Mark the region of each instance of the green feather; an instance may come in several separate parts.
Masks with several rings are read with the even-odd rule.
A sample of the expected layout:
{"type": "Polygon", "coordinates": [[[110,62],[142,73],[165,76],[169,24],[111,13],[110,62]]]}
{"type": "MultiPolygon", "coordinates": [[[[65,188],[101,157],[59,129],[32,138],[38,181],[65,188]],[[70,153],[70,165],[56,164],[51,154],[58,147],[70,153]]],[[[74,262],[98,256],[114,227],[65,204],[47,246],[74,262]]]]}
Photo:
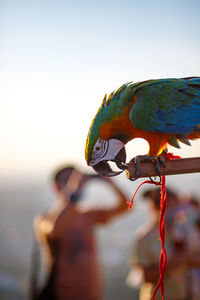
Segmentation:
{"type": "Polygon", "coordinates": [[[97,113],[94,118],[90,127],[86,142],[85,153],[86,160],[89,161],[91,158],[93,149],[96,142],[99,137],[100,131],[100,126],[104,123],[110,122],[113,118],[120,116],[122,114],[123,110],[122,110],[124,106],[131,106],[132,104],[131,100],[133,100],[134,94],[135,88],[134,90],[135,84],[126,83],[123,85],[117,90],[111,93],[108,97],[104,96],[103,101],[97,113]]]}
{"type": "MultiPolygon", "coordinates": [[[[86,143],[85,154],[86,159],[88,162],[91,158],[94,146],[100,134],[100,128],[102,124],[112,121],[112,119],[120,116],[123,112],[124,107],[130,107],[130,120],[135,127],[145,131],[158,132],[162,132],[163,126],[168,127],[168,118],[165,125],[166,116],[171,118],[170,122],[176,124],[176,112],[183,115],[184,118],[187,114],[191,116],[189,109],[200,104],[200,78],[196,78],[170,79],[151,80],[135,83],[125,83],[117,90],[111,93],[108,97],[106,95],[95,117],[92,122],[88,135],[86,143]],[[137,101],[133,102],[135,96],[137,97],[137,101]]],[[[179,147],[177,139],[188,144],[188,140],[184,136],[184,129],[179,132],[170,132],[171,128],[167,131],[169,127],[163,132],[175,133],[176,137],[169,142],[176,147],[179,147]]],[[[195,111],[196,115],[196,120],[198,116],[198,111],[195,111]]],[[[176,127],[171,129],[175,131],[176,127]]]]}

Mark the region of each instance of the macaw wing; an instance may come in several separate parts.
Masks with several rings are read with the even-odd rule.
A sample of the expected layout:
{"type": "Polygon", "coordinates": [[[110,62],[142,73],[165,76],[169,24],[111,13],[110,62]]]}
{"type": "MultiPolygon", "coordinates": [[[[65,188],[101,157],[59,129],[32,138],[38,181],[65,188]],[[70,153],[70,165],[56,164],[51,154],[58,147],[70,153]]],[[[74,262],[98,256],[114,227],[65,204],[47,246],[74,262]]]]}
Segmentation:
{"type": "Polygon", "coordinates": [[[138,86],[135,93],[137,100],[131,109],[129,116],[132,123],[135,127],[145,131],[184,134],[190,133],[200,122],[200,77],[193,78],[175,79],[151,80],[143,83],[138,86]]]}

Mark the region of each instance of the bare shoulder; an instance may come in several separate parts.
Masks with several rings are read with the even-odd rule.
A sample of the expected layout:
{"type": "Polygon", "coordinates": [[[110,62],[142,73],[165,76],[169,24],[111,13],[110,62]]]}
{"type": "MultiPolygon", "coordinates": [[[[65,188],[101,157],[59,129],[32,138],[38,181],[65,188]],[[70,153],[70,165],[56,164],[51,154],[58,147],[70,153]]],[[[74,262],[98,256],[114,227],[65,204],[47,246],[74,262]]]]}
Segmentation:
{"type": "Polygon", "coordinates": [[[41,222],[43,222],[45,220],[46,216],[44,213],[39,213],[41,214],[37,214],[34,218],[33,222],[34,228],[38,228],[36,227],[40,226],[41,222]]]}
{"type": "Polygon", "coordinates": [[[43,213],[35,216],[34,221],[34,227],[36,234],[37,235],[39,239],[43,236],[43,237],[51,232],[53,227],[53,216],[51,214],[47,213],[43,213]]]}

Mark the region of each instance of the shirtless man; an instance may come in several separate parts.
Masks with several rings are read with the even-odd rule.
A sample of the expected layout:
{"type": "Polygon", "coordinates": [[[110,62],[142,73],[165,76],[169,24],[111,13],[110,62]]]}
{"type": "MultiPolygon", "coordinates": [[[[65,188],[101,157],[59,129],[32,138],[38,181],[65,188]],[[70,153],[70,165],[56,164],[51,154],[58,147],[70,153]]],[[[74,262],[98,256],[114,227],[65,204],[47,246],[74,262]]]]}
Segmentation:
{"type": "Polygon", "coordinates": [[[78,300],[98,300],[102,299],[102,286],[101,277],[94,234],[94,230],[96,225],[108,223],[114,217],[119,215],[127,210],[127,198],[111,179],[101,177],[102,180],[109,184],[118,196],[118,205],[112,209],[106,210],[99,209],[86,212],[82,212],[77,208],[77,203],[81,196],[81,192],[86,183],[97,175],[88,175],[84,174],[73,167],[65,167],[57,171],[54,178],[55,186],[59,196],[59,200],[55,206],[47,212],[45,216],[36,216],[34,223],[35,230],[37,239],[44,249],[48,266],[48,272],[50,277],[47,286],[51,289],[50,293],[52,298],[48,295],[44,296],[47,291],[41,293],[39,299],[78,300]]]}

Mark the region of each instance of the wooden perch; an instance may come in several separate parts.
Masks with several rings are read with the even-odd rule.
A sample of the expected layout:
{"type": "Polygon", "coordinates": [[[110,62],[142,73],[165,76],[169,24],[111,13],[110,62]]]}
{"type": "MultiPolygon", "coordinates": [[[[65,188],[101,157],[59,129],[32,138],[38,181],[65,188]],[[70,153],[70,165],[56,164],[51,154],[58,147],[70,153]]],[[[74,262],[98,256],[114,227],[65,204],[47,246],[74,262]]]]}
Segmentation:
{"type": "MultiPolygon", "coordinates": [[[[200,172],[200,157],[196,157],[194,158],[175,159],[173,160],[165,160],[165,167],[164,169],[161,165],[160,170],[160,174],[163,175],[173,175],[178,174],[195,173],[200,172]]],[[[151,162],[141,162],[141,173],[140,177],[152,177],[157,176],[156,172],[154,168],[154,164],[151,162]]],[[[135,175],[135,162],[131,162],[127,164],[127,166],[126,175],[128,179],[134,179],[135,175]]]]}

